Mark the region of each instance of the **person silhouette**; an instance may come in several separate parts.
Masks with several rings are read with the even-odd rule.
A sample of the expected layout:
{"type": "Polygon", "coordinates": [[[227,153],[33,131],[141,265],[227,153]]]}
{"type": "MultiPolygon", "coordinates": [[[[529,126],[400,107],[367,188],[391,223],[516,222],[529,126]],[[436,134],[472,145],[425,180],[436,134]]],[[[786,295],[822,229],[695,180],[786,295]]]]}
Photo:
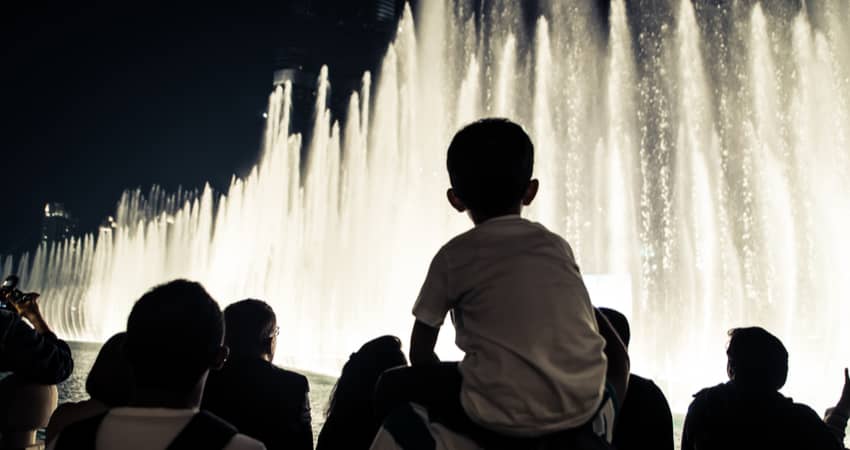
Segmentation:
{"type": "Polygon", "coordinates": [[[816,413],[808,406],[794,402],[777,391],[785,384],[788,371],[788,353],[781,341],[761,327],[734,328],[729,332],[730,338],[727,350],[727,373],[730,381],[700,391],[695,395],[686,415],[682,437],[681,450],[746,450],[764,448],[785,450],[824,450],[843,449],[842,445],[816,413]]]}

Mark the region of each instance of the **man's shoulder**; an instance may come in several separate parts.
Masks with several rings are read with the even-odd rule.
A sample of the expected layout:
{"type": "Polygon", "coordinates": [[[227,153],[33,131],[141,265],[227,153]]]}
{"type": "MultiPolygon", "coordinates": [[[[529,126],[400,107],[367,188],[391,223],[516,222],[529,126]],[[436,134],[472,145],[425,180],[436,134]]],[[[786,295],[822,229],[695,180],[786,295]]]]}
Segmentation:
{"type": "Polygon", "coordinates": [[[634,374],[630,374],[629,379],[629,392],[635,391],[643,396],[659,397],[664,397],[662,390],[655,384],[653,380],[634,374]]]}
{"type": "Polygon", "coordinates": [[[790,402],[789,410],[795,419],[802,422],[815,423],[819,425],[824,425],[823,421],[818,413],[813,409],[807,405],[800,403],[793,402],[790,402]]]}
{"type": "Polygon", "coordinates": [[[228,443],[224,450],[263,450],[266,448],[263,443],[246,435],[237,433],[228,443]]]}
{"type": "Polygon", "coordinates": [[[704,388],[693,395],[693,399],[688,410],[689,413],[694,410],[699,410],[713,404],[720,402],[725,403],[729,396],[729,391],[730,387],[728,383],[722,383],[714,386],[704,388]]]}
{"type": "Polygon", "coordinates": [[[295,388],[300,388],[307,389],[309,382],[306,376],[299,373],[282,368],[273,364],[269,364],[269,372],[279,384],[295,388]]]}

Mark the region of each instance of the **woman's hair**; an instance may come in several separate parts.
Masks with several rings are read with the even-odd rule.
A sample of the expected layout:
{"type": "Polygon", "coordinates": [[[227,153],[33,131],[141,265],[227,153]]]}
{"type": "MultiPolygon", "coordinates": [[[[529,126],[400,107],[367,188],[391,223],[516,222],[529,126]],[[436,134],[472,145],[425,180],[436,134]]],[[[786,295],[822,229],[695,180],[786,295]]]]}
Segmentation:
{"type": "Polygon", "coordinates": [[[130,400],[133,385],[131,368],[125,354],[126,332],[120,332],[112,337],[102,346],[88,375],[86,382],[86,390],[92,399],[99,401],[110,407],[114,407],[127,405],[130,400]]]}
{"type": "Polygon", "coordinates": [[[338,415],[340,419],[355,421],[374,420],[372,411],[373,397],[375,386],[381,374],[388,369],[408,364],[406,358],[401,348],[401,342],[399,338],[389,335],[385,335],[367,342],[356,352],[352,354],[344,366],[341,374],[331,394],[326,413],[326,417],[338,415]]]}

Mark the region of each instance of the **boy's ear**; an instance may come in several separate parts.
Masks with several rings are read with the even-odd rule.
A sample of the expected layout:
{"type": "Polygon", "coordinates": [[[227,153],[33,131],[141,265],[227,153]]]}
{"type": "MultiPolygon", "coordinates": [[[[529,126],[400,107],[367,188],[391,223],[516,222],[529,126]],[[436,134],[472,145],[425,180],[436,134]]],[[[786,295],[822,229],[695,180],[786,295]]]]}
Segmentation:
{"type": "Polygon", "coordinates": [[[454,208],[459,212],[463,212],[467,210],[467,208],[463,201],[454,193],[453,189],[449,188],[447,191],[447,198],[449,202],[452,206],[454,208]]]}
{"type": "Polygon", "coordinates": [[[525,193],[522,199],[522,204],[527,207],[535,198],[539,188],[539,181],[536,179],[532,179],[529,183],[525,193]]]}

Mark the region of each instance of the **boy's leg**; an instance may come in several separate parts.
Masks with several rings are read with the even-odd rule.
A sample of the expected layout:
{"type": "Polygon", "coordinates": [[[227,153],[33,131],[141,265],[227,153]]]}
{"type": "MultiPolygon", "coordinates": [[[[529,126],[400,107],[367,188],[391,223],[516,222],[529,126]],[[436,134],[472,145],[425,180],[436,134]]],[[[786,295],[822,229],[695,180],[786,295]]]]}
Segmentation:
{"type": "Polygon", "coordinates": [[[461,376],[456,362],[435,364],[419,365],[388,370],[381,376],[377,384],[375,394],[375,414],[380,424],[394,408],[406,403],[416,403],[427,409],[430,416],[440,417],[443,421],[460,427],[464,427],[472,423],[464,411],[460,402],[461,376]]]}

